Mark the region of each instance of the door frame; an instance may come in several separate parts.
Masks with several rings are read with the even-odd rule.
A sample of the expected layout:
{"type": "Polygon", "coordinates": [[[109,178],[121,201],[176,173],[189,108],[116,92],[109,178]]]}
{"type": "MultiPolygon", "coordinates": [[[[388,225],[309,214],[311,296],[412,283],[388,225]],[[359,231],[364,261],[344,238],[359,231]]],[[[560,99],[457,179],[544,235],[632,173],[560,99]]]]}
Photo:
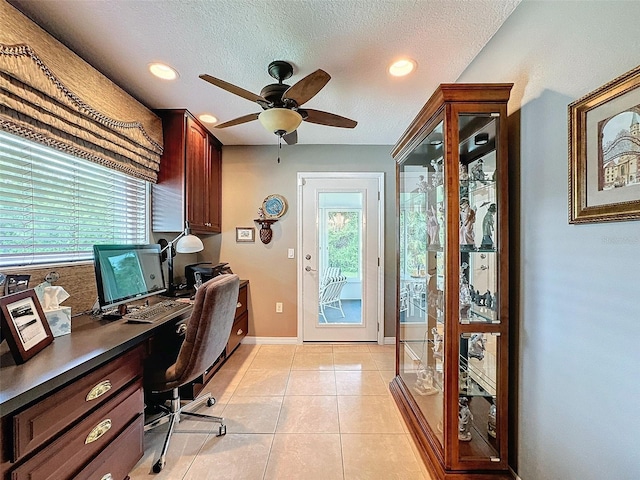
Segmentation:
{"type": "Polygon", "coordinates": [[[297,172],[297,243],[296,248],[298,253],[297,260],[297,344],[303,344],[303,320],[304,310],[302,294],[303,290],[303,279],[302,272],[304,268],[302,254],[303,191],[304,179],[308,178],[319,179],[325,178],[329,180],[338,178],[343,179],[356,178],[377,179],[379,195],[378,202],[378,247],[377,251],[378,257],[377,280],[378,281],[376,309],[377,313],[377,344],[384,345],[384,248],[385,192],[384,188],[385,172],[297,172]]]}

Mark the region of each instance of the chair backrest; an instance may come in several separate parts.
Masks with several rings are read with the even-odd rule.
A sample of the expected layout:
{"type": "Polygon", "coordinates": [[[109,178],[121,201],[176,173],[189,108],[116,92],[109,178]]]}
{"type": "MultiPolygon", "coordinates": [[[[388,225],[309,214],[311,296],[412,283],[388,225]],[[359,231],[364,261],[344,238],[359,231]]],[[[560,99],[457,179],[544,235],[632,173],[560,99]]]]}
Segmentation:
{"type": "Polygon", "coordinates": [[[168,369],[165,376],[167,390],[178,387],[192,381],[205,372],[218,358],[223,351],[228,341],[235,315],[237,305],[239,288],[239,277],[234,274],[226,274],[215,277],[202,285],[197,291],[191,316],[188,323],[184,341],[181,347],[175,364],[168,369]]]}

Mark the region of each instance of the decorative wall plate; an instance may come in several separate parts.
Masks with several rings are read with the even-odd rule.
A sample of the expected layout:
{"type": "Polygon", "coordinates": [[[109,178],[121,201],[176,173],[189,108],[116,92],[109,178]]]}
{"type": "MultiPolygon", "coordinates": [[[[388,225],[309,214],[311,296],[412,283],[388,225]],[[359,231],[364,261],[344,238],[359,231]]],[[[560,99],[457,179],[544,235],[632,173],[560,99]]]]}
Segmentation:
{"type": "Polygon", "coordinates": [[[278,194],[271,194],[264,199],[262,206],[264,214],[266,218],[279,218],[285,214],[287,209],[287,203],[286,199],[282,196],[278,194]]]}

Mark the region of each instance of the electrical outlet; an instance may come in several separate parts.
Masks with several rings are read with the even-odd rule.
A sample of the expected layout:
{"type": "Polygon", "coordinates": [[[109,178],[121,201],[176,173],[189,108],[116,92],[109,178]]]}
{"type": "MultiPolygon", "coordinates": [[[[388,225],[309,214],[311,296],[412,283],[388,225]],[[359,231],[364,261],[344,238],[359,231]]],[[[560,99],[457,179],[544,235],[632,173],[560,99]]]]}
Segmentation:
{"type": "Polygon", "coordinates": [[[277,302],[276,305],[275,309],[276,313],[282,313],[283,311],[283,303],[281,302],[277,302]]]}
{"type": "Polygon", "coordinates": [[[295,257],[294,250],[293,248],[289,248],[288,251],[288,259],[294,259],[295,257]]]}

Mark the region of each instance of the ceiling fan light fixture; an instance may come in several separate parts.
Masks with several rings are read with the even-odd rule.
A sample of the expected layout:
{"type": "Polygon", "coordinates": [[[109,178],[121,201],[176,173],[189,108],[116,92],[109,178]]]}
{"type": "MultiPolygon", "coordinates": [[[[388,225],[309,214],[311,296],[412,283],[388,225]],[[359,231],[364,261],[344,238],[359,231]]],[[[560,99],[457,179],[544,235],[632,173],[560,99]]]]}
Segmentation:
{"type": "Polygon", "coordinates": [[[161,63],[150,63],[148,66],[150,72],[155,76],[161,79],[166,80],[174,80],[179,77],[179,73],[172,67],[168,65],[161,63]]]}
{"type": "Polygon", "coordinates": [[[388,70],[389,74],[396,77],[400,77],[405,76],[409,74],[414,71],[417,65],[416,61],[412,59],[408,58],[404,58],[394,62],[389,66],[388,70]]]}
{"type": "Polygon", "coordinates": [[[265,129],[280,136],[291,133],[297,129],[303,120],[301,115],[297,112],[286,108],[271,108],[260,113],[258,119],[265,129]]]}
{"type": "Polygon", "coordinates": [[[218,119],[214,116],[210,114],[202,114],[198,116],[199,120],[203,122],[204,123],[213,124],[218,122],[218,119]]]}

